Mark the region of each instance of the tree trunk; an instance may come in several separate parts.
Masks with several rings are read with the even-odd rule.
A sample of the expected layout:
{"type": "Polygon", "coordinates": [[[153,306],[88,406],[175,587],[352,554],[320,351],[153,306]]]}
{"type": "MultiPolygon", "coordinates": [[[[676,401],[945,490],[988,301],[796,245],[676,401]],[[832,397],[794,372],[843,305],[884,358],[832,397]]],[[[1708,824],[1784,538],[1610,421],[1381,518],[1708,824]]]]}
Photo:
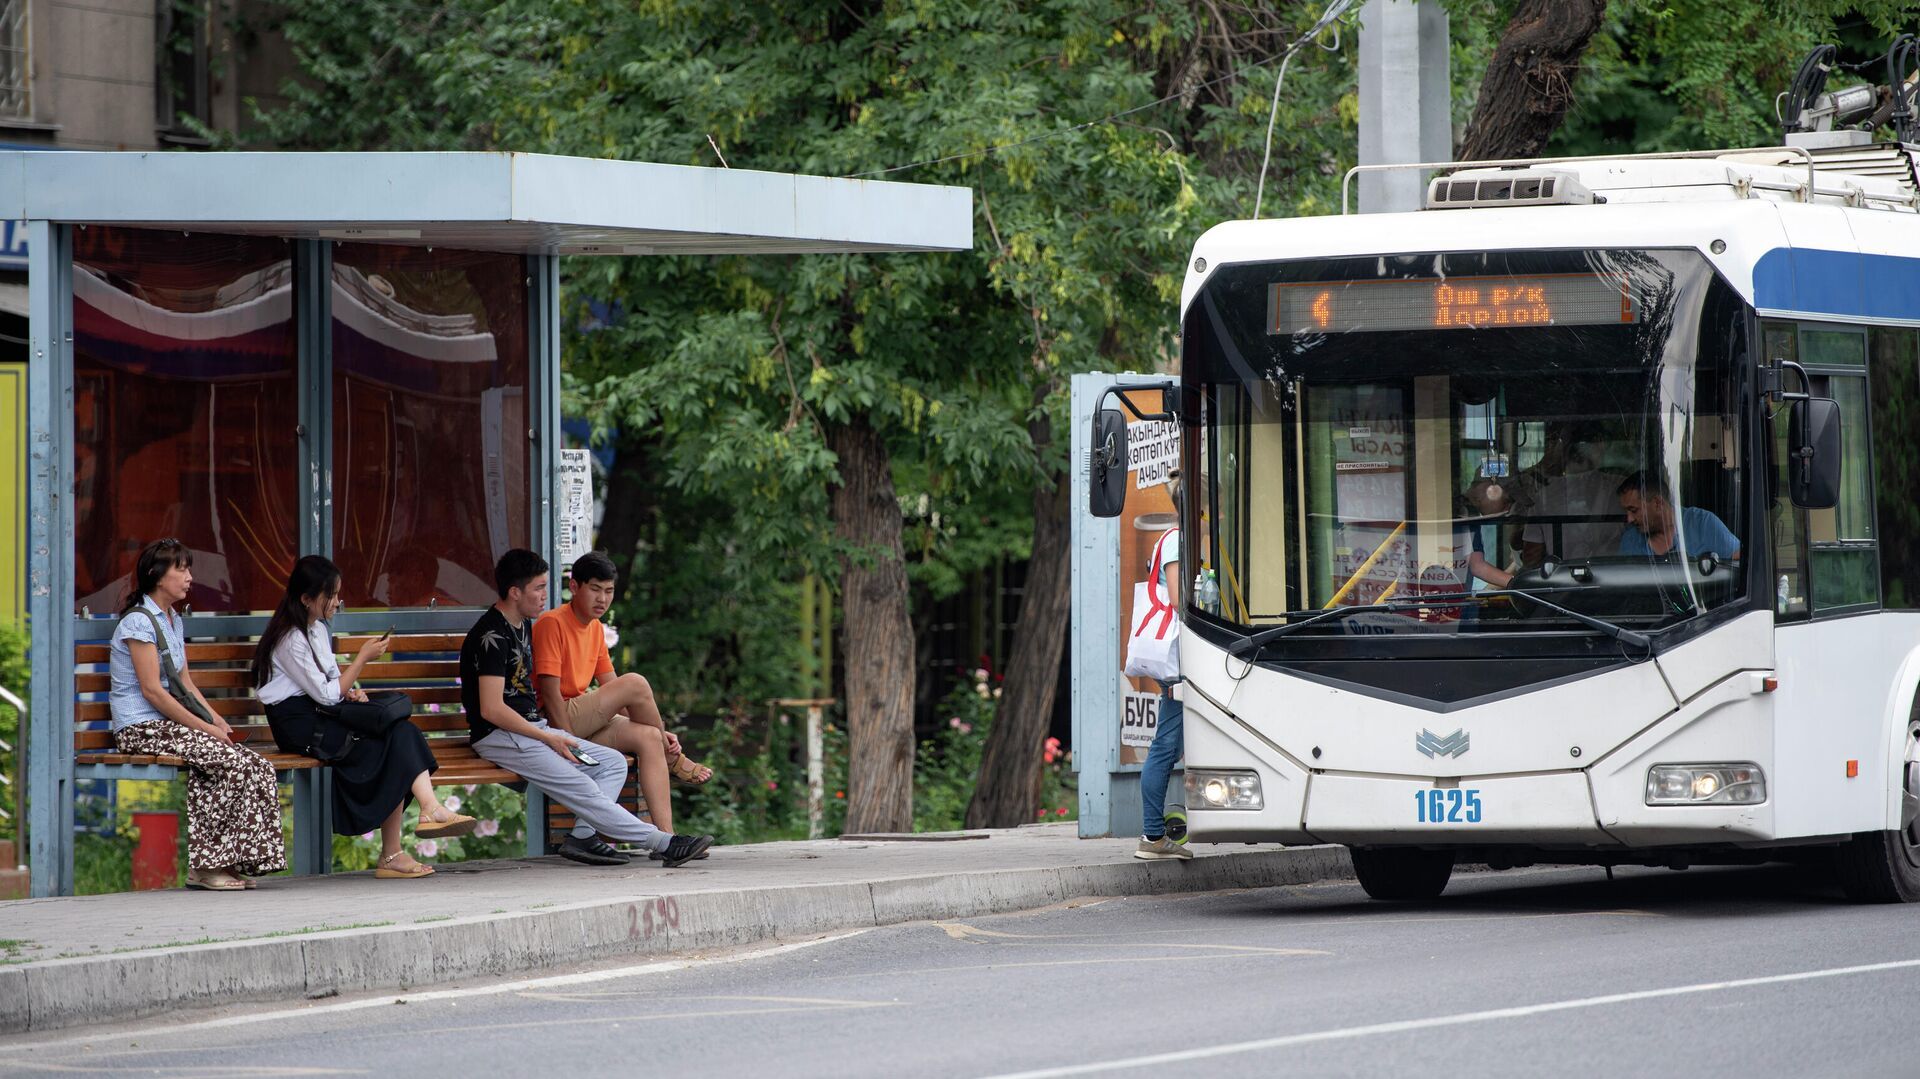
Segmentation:
{"type": "MultiPolygon", "coordinates": [[[[983,753],[978,782],[966,814],[967,828],[1006,828],[1032,821],[1040,801],[1042,778],[1042,747],[1054,708],[1062,649],[1069,630],[1071,597],[1071,553],[1070,486],[1065,471],[1046,473],[1033,490],[1034,530],[1026,583],[1001,696],[983,753]]],[[[1052,424],[1043,407],[1053,383],[1047,382],[1034,389],[1035,417],[1028,422],[1037,457],[1044,461],[1052,442],[1052,424]]]]}
{"type": "Polygon", "coordinates": [[[842,646],[849,745],[847,832],[904,832],[912,830],[914,639],[909,610],[909,588],[903,553],[903,521],[891,474],[890,456],[882,437],[862,415],[849,423],[828,428],[827,440],[838,459],[839,483],[832,492],[831,511],[838,537],[863,554],[842,560],[843,631],[842,646]]]}
{"type": "Polygon", "coordinates": [[[1457,155],[1464,161],[1538,156],[1560,124],[1571,102],[1571,85],[1588,44],[1601,26],[1607,0],[1521,0],[1499,43],[1482,83],[1474,110],[1457,155]]]}
{"type": "MultiPolygon", "coordinates": [[[[597,547],[609,554],[618,572],[615,583],[615,601],[622,597],[632,573],[634,554],[655,510],[654,492],[659,481],[649,463],[648,444],[642,440],[622,438],[616,444],[615,463],[609,473],[603,503],[605,508],[597,536],[597,547]]],[[[552,575],[557,583],[572,568],[555,566],[552,575]]]]}

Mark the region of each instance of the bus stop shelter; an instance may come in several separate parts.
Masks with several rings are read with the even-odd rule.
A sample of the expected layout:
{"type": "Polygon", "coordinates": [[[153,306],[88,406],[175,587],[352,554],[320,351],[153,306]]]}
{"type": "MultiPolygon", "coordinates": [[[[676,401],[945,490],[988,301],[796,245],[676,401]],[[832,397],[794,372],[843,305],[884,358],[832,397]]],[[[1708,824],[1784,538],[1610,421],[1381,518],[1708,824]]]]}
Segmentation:
{"type": "MultiPolygon", "coordinates": [[[[27,820],[33,895],[71,892],[76,781],[163,778],[153,765],[75,765],[74,717],[104,712],[104,695],[77,692],[75,644],[109,637],[139,547],[163,535],[182,539],[196,554],[187,636],[236,639],[262,630],[294,559],[305,552],[332,556],[346,575],[336,632],[462,633],[494,598],[490,567],[504,549],[526,545],[557,562],[556,475],[561,446],[559,257],[568,255],[795,254],[961,251],[971,248],[971,194],[968,189],[526,154],[476,153],[0,153],[0,217],[26,222],[30,270],[28,615],[32,638],[27,820]]],[[[529,805],[529,847],[545,839],[529,805]]]]}

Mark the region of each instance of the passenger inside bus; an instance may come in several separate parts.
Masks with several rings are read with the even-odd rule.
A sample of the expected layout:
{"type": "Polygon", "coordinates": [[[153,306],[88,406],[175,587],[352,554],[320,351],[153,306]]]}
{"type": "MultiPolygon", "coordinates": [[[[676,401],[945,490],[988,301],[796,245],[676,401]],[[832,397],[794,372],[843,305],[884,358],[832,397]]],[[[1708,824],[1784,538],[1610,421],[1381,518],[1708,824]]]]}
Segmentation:
{"type": "Polygon", "coordinates": [[[1529,521],[1521,536],[1522,563],[1537,567],[1550,556],[1560,560],[1582,560],[1615,552],[1619,538],[1617,490],[1622,476],[1602,470],[1608,445],[1603,429],[1593,422],[1565,422],[1549,426],[1545,451],[1537,466],[1523,475],[1520,498],[1529,521]]]}

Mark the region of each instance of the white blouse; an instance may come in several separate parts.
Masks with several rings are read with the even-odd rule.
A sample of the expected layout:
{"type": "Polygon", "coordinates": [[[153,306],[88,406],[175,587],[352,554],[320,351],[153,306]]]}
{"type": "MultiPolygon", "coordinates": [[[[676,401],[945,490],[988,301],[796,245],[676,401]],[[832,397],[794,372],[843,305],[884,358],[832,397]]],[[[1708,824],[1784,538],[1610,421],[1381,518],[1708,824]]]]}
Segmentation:
{"type": "Polygon", "coordinates": [[[315,621],[304,635],[288,631],[275,646],[270,662],[271,677],[257,692],[258,699],[265,705],[277,704],[297,695],[305,695],[320,705],[337,705],[341,700],[340,684],[341,670],[334,652],[330,629],[325,622],[315,621]]]}

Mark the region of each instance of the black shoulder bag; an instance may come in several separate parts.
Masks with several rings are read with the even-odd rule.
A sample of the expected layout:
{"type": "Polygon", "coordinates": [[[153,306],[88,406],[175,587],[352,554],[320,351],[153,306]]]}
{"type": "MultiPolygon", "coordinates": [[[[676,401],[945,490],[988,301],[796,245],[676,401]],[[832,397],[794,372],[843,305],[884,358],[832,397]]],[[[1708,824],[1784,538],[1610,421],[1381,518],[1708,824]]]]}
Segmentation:
{"type": "MultiPolygon", "coordinates": [[[[385,738],[394,725],[407,719],[412,712],[412,701],[406,694],[393,691],[384,691],[368,694],[368,701],[361,702],[343,699],[336,705],[321,705],[318,710],[322,716],[336,720],[355,734],[366,737],[385,738]]],[[[318,658],[312,647],[311,635],[306,635],[310,653],[323,679],[337,678],[318,658]]]]}

